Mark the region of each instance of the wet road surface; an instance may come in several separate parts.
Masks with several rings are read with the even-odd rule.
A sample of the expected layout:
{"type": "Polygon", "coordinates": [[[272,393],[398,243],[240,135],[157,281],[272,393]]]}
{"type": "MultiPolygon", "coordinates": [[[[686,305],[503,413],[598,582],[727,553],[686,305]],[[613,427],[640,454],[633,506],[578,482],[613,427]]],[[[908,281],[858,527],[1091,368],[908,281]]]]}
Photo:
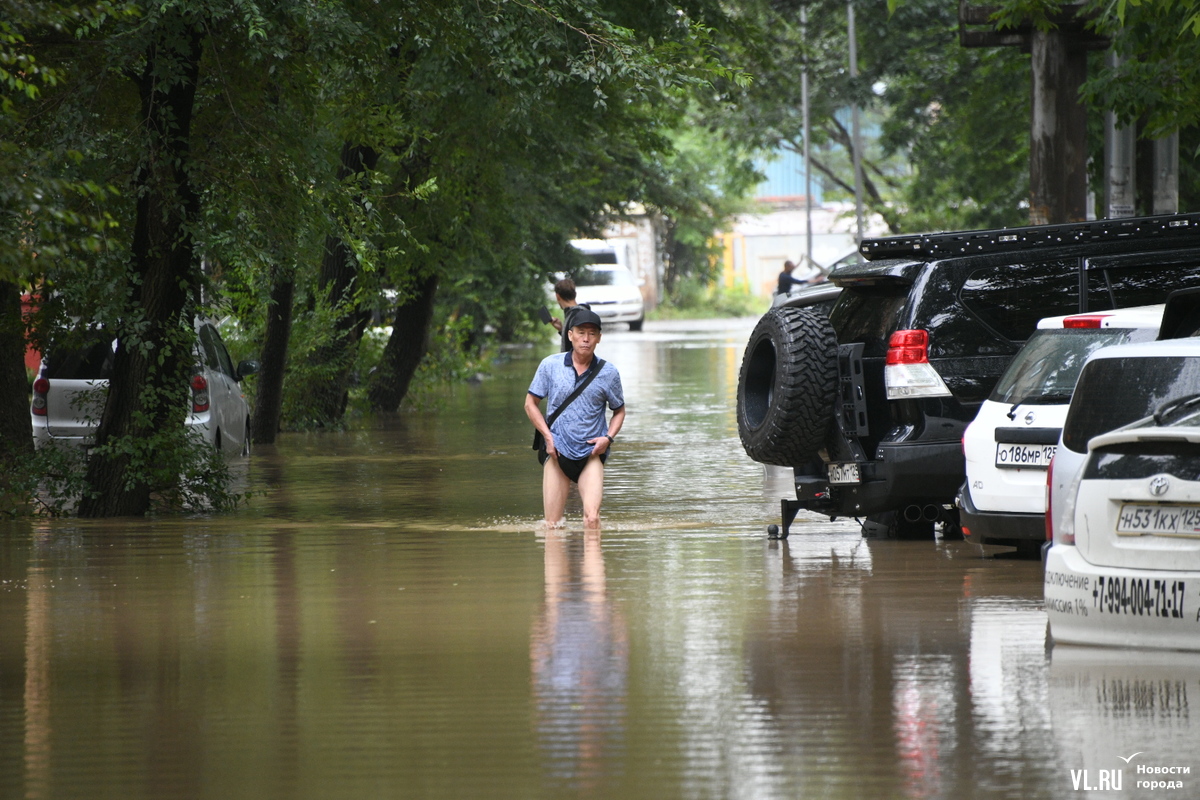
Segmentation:
{"type": "Polygon", "coordinates": [[[1200,775],[1137,772],[1138,768],[1200,767],[1200,728],[1190,719],[1190,700],[1200,698],[1200,659],[1192,655],[1054,648],[1047,644],[1039,562],[989,558],[967,543],[865,541],[854,523],[801,518],[786,542],[765,539],[787,487],[743,456],[733,415],[738,365],[752,321],[647,324],[645,333],[607,332],[598,352],[622,371],[630,415],[607,467],[603,534],[584,534],[577,497],[569,505],[566,531],[540,532],[540,476],[521,402],[541,350],[518,351],[481,385],[457,387],[445,407],[340,435],[290,435],[256,452],[241,478],[255,495],[247,509],[224,516],[129,521],[0,523],[0,797],[5,798],[643,798],[955,798],[1200,797],[1200,775]],[[1138,787],[1149,779],[1183,781],[1180,789],[1138,787]]]}

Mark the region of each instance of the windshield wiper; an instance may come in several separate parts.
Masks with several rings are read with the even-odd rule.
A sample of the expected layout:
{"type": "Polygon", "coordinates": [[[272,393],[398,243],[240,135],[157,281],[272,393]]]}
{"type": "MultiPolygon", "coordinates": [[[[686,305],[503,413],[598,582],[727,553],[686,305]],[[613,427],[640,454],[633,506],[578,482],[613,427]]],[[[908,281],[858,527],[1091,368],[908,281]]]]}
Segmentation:
{"type": "Polygon", "coordinates": [[[1185,411],[1200,405],[1200,394],[1192,394],[1166,402],[1157,408],[1152,416],[1156,425],[1162,426],[1168,418],[1173,417],[1177,412],[1185,411]]]}
{"type": "Polygon", "coordinates": [[[1026,404],[1032,404],[1037,405],[1069,402],[1071,398],[1071,394],[1038,394],[1022,398],[1013,404],[1007,413],[1008,418],[1015,421],[1016,411],[1019,406],[1026,404]]]}

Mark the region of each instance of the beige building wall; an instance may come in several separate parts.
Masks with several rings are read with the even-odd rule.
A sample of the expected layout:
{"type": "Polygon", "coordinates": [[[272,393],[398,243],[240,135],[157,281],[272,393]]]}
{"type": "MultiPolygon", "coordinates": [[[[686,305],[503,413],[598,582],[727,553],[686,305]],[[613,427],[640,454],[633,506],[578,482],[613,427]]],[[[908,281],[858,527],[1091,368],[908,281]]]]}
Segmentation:
{"type": "MultiPolygon", "coordinates": [[[[722,245],[722,281],[725,286],[746,285],[755,295],[770,296],[776,285],[785,260],[793,260],[798,266],[795,275],[801,278],[817,274],[816,268],[803,264],[807,249],[806,216],[803,205],[780,208],[765,207],[763,213],[743,215],[737,218],[729,231],[717,235],[722,245]]],[[[854,212],[851,204],[826,204],[812,209],[813,261],[824,268],[856,250],[854,234],[854,212]]],[[[867,236],[877,236],[887,233],[881,219],[876,218],[868,225],[867,236]]]]}

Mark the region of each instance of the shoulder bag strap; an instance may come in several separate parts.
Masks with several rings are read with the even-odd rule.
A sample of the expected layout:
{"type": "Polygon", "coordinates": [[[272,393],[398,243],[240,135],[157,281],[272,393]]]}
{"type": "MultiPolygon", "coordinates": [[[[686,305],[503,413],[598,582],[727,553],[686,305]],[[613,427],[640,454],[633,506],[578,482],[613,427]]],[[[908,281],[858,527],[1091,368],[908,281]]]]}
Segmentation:
{"type": "Polygon", "coordinates": [[[601,371],[606,362],[602,359],[596,358],[596,363],[593,370],[572,392],[547,420],[547,427],[553,424],[570,403],[574,401],[601,371]]]}

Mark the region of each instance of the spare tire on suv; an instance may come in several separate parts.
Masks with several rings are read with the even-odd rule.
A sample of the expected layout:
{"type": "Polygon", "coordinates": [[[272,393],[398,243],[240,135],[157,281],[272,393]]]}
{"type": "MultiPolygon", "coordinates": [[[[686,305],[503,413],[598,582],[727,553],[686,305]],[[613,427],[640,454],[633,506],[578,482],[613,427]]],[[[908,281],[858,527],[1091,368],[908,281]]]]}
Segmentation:
{"type": "Polygon", "coordinates": [[[759,320],[748,342],[740,372],[737,400],[739,436],[748,456],[762,463],[789,467],[820,459],[816,452],[822,447],[832,421],[837,385],[837,340],[825,310],[812,306],[798,308],[783,306],[772,309],[759,320]]]}

